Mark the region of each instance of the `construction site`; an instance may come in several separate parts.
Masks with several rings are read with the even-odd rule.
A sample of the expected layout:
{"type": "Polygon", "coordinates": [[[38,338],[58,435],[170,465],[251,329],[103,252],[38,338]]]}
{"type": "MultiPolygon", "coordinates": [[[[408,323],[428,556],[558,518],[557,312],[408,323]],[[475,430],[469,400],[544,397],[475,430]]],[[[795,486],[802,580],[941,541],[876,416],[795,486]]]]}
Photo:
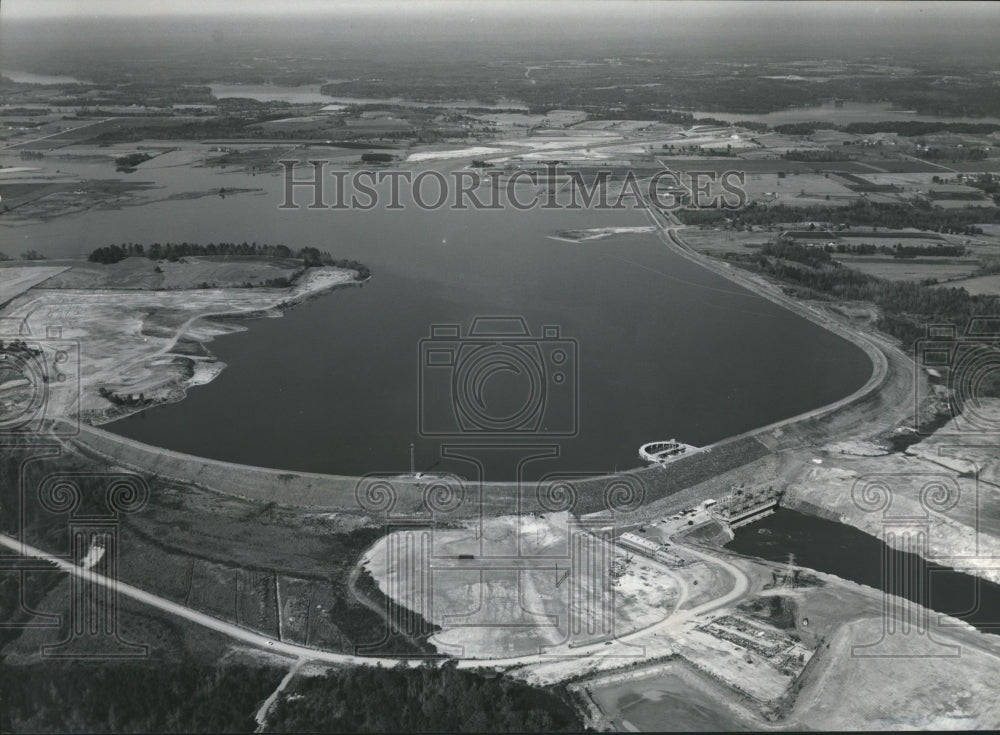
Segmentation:
{"type": "Polygon", "coordinates": [[[781,496],[771,485],[765,488],[747,488],[733,486],[730,493],[709,506],[714,517],[724,523],[732,530],[748,524],[772,514],[779,503],[781,496]]]}

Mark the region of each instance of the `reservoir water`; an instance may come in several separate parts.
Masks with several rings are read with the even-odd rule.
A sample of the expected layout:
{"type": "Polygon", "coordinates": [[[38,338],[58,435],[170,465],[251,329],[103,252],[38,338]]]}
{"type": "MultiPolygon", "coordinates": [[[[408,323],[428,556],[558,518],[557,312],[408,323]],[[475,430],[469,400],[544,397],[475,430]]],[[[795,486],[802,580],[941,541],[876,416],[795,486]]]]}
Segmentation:
{"type": "Polygon", "coordinates": [[[1000,635],[1000,585],[932,563],[922,561],[916,556],[889,548],[880,540],[850,526],[779,507],[774,515],[737,530],[734,539],[725,547],[733,551],[774,561],[785,562],[794,554],[794,565],[828,573],[881,590],[891,588],[893,592],[935,611],[961,619],[979,629],[1000,635]],[[882,574],[884,558],[896,569],[925,569],[928,581],[925,594],[918,594],[913,585],[888,586],[882,574]]]}
{"type": "MultiPolygon", "coordinates": [[[[417,470],[452,470],[470,478],[469,466],[440,462],[442,444],[483,441],[477,432],[456,440],[430,436],[420,424],[421,408],[449,410],[445,367],[437,370],[437,394],[421,393],[421,343],[436,326],[456,325],[463,340],[476,317],[513,315],[524,318],[532,340],[552,326],[568,347],[567,382],[556,386],[554,354],[544,343],[532,352],[548,401],[534,434],[506,440],[555,445],[560,456],[533,465],[527,473],[604,472],[638,466],[637,447],[648,441],[673,438],[700,446],[837,400],[864,384],[873,368],[861,349],[671,252],[655,234],[627,234],[577,244],[549,237],[570,228],[648,225],[640,211],[421,211],[280,210],[282,181],[279,175],[254,175],[180,166],[134,173],[162,188],[137,194],[144,205],[97,210],[48,222],[4,226],[9,242],[28,244],[51,256],[82,256],[109,242],[251,241],[313,247],[369,264],[375,276],[362,287],[343,289],[298,306],[281,318],[246,321],[247,331],[217,339],[208,348],[229,366],[209,385],[191,389],[184,401],[154,408],[104,427],[146,443],[207,457],[292,470],[347,474],[407,471],[410,441],[415,443],[417,470]],[[264,189],[248,194],[165,199],[183,192],[210,192],[221,187],[264,189]]],[[[529,399],[524,375],[502,371],[488,382],[484,402],[501,407],[529,399]]],[[[492,479],[514,479],[516,449],[483,470],[492,479]]],[[[60,162],[62,168],[97,166],[80,174],[98,178],[101,164],[60,162]]]]}

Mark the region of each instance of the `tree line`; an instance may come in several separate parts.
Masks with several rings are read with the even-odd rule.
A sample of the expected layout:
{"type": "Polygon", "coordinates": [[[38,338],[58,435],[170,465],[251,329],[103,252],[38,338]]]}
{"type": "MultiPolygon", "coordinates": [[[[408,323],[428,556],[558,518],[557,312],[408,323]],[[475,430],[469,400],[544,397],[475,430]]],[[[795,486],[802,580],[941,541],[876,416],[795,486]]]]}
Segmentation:
{"type": "Polygon", "coordinates": [[[25,666],[0,666],[0,732],[255,732],[255,712],[284,675],[280,669],[241,665],[214,666],[187,659],[177,663],[151,663],[60,661],[53,660],[25,666]]]}
{"type": "MultiPolygon", "coordinates": [[[[794,250],[769,251],[763,250],[757,255],[731,258],[751,269],[794,286],[793,291],[800,297],[830,296],[839,300],[869,302],[878,307],[880,315],[876,327],[901,341],[904,349],[910,350],[917,340],[926,336],[926,324],[955,324],[961,334],[971,318],[978,316],[992,316],[1000,312],[1000,297],[991,295],[971,295],[963,288],[902,281],[889,281],[848,268],[829,265],[806,267],[788,262],[794,260],[803,263],[794,250]]],[[[1000,396],[1000,381],[981,386],[990,395],[1000,396]]]]}
{"type": "Polygon", "coordinates": [[[143,257],[153,260],[166,260],[174,263],[182,258],[191,256],[212,257],[239,257],[263,259],[299,259],[307,267],[332,266],[356,270],[362,280],[372,275],[370,269],[358,261],[350,259],[335,259],[330,253],[314,247],[305,247],[295,250],[284,245],[259,245],[255,242],[249,244],[245,241],[241,243],[226,242],[202,244],[188,243],[154,243],[147,248],[141,244],[131,243],[114,244],[97,248],[88,255],[88,261],[103,264],[113,264],[130,257],[143,257]]]}
{"type": "Polygon", "coordinates": [[[828,223],[841,228],[858,225],[894,229],[911,228],[942,233],[973,235],[982,233],[979,223],[1000,223],[1000,210],[990,207],[969,207],[958,209],[944,209],[932,207],[926,200],[917,200],[914,204],[874,203],[859,198],[846,207],[805,206],[795,207],[783,204],[768,204],[753,202],[740,210],[702,209],[680,209],[674,213],[686,225],[728,225],[737,229],[753,226],[770,227],[784,223],[805,221],[828,223]]]}
{"type": "Polygon", "coordinates": [[[889,255],[895,258],[935,257],[962,257],[968,252],[966,247],[959,245],[946,245],[942,244],[930,245],[905,245],[897,243],[891,247],[886,245],[877,245],[869,243],[850,244],[846,243],[838,243],[834,245],[828,244],[824,246],[827,252],[845,254],[872,255],[876,254],[889,255]]]}
{"type": "Polygon", "coordinates": [[[894,133],[904,137],[915,137],[944,132],[987,135],[1000,130],[1000,124],[989,123],[899,121],[857,122],[841,125],[836,125],[829,122],[817,121],[789,123],[772,126],[774,131],[783,134],[806,136],[812,135],[818,130],[833,130],[856,135],[872,135],[878,133],[894,133]]]}

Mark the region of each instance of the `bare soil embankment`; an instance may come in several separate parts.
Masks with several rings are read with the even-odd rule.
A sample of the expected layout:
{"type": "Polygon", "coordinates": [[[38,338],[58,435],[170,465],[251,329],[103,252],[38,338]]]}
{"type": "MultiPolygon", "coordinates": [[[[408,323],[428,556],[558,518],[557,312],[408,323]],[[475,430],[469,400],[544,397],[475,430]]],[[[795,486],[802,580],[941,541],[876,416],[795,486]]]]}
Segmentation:
{"type": "Polygon", "coordinates": [[[867,618],[842,626],[831,641],[820,666],[804,685],[798,697],[793,716],[797,721],[831,730],[931,729],[995,729],[1000,723],[1000,712],[995,695],[995,683],[1000,675],[1000,659],[992,652],[973,645],[961,645],[966,637],[939,636],[936,640],[920,635],[890,636],[882,639],[884,621],[878,618],[867,618]],[[866,657],[854,646],[863,646],[882,640],[880,656],[866,657]],[[960,645],[959,656],[942,656],[942,645],[960,645]]]}
{"type": "MultiPolygon", "coordinates": [[[[29,288],[12,300],[3,311],[4,324],[14,324],[35,336],[48,364],[52,366],[60,348],[70,356],[60,369],[67,379],[60,382],[49,381],[46,410],[49,417],[78,416],[88,423],[99,424],[158,403],[181,400],[189,387],[209,382],[225,367],[202,346],[215,337],[244,328],[208,317],[280,316],[281,311],[314,295],[355,282],[356,272],[337,268],[312,268],[301,274],[292,287],[205,287],[206,274],[246,277],[252,267],[243,262],[227,266],[207,260],[177,266],[185,269],[186,283],[173,278],[180,287],[175,290],[148,290],[140,288],[29,288]]],[[[92,280],[91,267],[83,265],[75,275],[72,270],[53,275],[65,285],[92,280]]],[[[154,263],[146,261],[142,268],[153,273],[154,263]]]]}

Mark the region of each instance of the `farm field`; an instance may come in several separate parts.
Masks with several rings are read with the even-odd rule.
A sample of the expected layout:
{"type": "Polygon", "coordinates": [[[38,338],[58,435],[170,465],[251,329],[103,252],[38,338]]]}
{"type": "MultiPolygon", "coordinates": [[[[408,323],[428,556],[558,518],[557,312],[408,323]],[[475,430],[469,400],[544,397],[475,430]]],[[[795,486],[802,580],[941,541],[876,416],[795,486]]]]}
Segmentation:
{"type": "Polygon", "coordinates": [[[1000,295],[1000,275],[988,275],[964,279],[952,284],[953,285],[963,288],[973,295],[1000,295]]]}
{"type": "MultiPolygon", "coordinates": [[[[888,280],[918,282],[933,279],[939,282],[951,281],[966,278],[980,268],[979,264],[974,259],[959,260],[935,258],[931,260],[884,258],[873,256],[856,256],[834,255],[835,259],[844,265],[867,274],[888,280]]],[[[958,285],[963,285],[969,281],[964,281],[958,285]]]]}

